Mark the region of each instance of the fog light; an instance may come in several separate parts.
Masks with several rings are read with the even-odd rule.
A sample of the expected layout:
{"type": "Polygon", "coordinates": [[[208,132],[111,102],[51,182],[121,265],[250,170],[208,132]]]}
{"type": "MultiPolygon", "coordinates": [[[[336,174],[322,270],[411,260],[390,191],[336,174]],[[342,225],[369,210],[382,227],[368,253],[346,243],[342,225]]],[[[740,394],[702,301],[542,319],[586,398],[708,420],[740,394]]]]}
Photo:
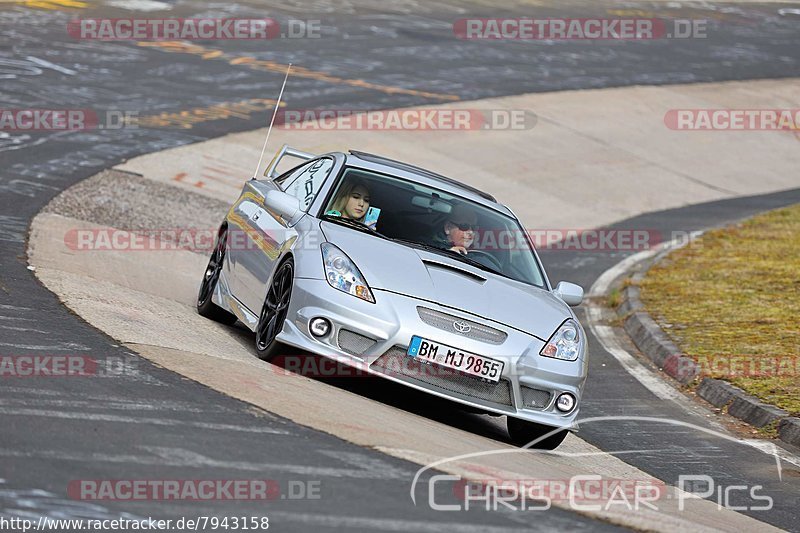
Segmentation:
{"type": "Polygon", "coordinates": [[[560,411],[565,413],[571,411],[574,407],[576,402],[575,397],[571,394],[567,393],[563,393],[558,396],[556,403],[556,408],[560,411]]]}
{"type": "Polygon", "coordinates": [[[311,320],[309,325],[309,329],[313,336],[318,337],[324,337],[330,332],[331,328],[331,323],[325,318],[318,317],[311,320]]]}

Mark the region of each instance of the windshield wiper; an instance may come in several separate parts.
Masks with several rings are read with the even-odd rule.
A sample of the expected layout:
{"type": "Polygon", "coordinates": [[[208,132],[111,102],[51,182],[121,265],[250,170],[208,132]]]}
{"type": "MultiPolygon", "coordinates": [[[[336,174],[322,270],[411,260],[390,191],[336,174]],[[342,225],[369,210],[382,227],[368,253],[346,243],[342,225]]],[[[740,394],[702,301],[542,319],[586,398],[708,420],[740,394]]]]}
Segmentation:
{"type": "Polygon", "coordinates": [[[511,276],[470,258],[458,252],[451,250],[442,248],[432,245],[411,240],[395,238],[391,240],[436,253],[448,256],[454,258],[485,271],[491,272],[498,275],[512,279],[511,276]]]}
{"type": "Polygon", "coordinates": [[[425,250],[437,253],[449,255],[453,254],[462,255],[456,252],[425,243],[417,241],[399,238],[392,238],[391,240],[399,243],[408,245],[414,247],[420,248],[425,250]]]}
{"type": "Polygon", "coordinates": [[[498,270],[468,257],[458,252],[450,250],[444,250],[456,257],[462,261],[474,266],[482,270],[490,272],[505,277],[513,279],[508,275],[498,270]]]}
{"type": "Polygon", "coordinates": [[[320,219],[336,223],[386,239],[390,238],[382,234],[376,230],[360,222],[339,216],[338,215],[324,214],[320,219]]]}

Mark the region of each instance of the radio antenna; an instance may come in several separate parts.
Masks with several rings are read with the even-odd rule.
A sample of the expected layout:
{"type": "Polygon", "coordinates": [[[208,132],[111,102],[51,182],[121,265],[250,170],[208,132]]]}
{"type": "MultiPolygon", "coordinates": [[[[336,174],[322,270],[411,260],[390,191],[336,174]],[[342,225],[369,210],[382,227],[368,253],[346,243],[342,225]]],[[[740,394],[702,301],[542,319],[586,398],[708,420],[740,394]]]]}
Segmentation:
{"type": "Polygon", "coordinates": [[[261,153],[259,157],[258,163],[253,176],[251,180],[256,180],[265,151],[271,132],[277,112],[279,108],[282,97],[288,78],[292,63],[289,63],[287,69],[283,82],[272,116],[261,153]]]}

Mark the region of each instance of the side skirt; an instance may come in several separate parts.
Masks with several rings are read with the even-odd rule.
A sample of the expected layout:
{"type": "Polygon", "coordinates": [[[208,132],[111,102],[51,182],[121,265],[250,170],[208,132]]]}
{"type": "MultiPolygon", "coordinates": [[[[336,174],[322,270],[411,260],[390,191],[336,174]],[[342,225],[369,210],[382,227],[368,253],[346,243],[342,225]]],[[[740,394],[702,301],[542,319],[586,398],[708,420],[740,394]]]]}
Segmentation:
{"type": "Polygon", "coordinates": [[[255,332],[259,317],[251,312],[248,308],[231,293],[223,270],[220,275],[214,294],[212,296],[212,301],[224,309],[236,315],[239,320],[248,327],[251,331],[255,332]]]}

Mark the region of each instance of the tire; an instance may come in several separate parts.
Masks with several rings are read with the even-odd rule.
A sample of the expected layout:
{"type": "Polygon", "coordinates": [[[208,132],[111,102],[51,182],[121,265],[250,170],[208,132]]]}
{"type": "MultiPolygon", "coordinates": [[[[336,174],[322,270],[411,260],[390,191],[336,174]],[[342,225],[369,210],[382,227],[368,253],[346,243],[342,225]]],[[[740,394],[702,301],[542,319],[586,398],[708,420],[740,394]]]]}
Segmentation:
{"type": "Polygon", "coordinates": [[[224,263],[225,253],[227,249],[227,227],[222,227],[219,232],[211,256],[198,292],[198,296],[196,305],[198,313],[203,317],[228,325],[232,325],[237,321],[237,317],[213,303],[212,296],[216,288],[222,268],[224,263]]]}
{"type": "Polygon", "coordinates": [[[294,268],[294,261],[289,257],[277,267],[273,275],[260,315],[255,334],[255,346],[258,357],[264,361],[268,361],[277,355],[282,345],[276,338],[282,329],[288,312],[293,284],[294,268]]]}
{"type": "MultiPolygon", "coordinates": [[[[526,421],[511,417],[507,417],[507,427],[509,435],[513,443],[519,447],[523,447],[558,428],[554,427],[526,421]]],[[[568,430],[560,430],[545,438],[537,441],[529,447],[533,449],[554,450],[563,442],[569,432],[568,430]]]]}

